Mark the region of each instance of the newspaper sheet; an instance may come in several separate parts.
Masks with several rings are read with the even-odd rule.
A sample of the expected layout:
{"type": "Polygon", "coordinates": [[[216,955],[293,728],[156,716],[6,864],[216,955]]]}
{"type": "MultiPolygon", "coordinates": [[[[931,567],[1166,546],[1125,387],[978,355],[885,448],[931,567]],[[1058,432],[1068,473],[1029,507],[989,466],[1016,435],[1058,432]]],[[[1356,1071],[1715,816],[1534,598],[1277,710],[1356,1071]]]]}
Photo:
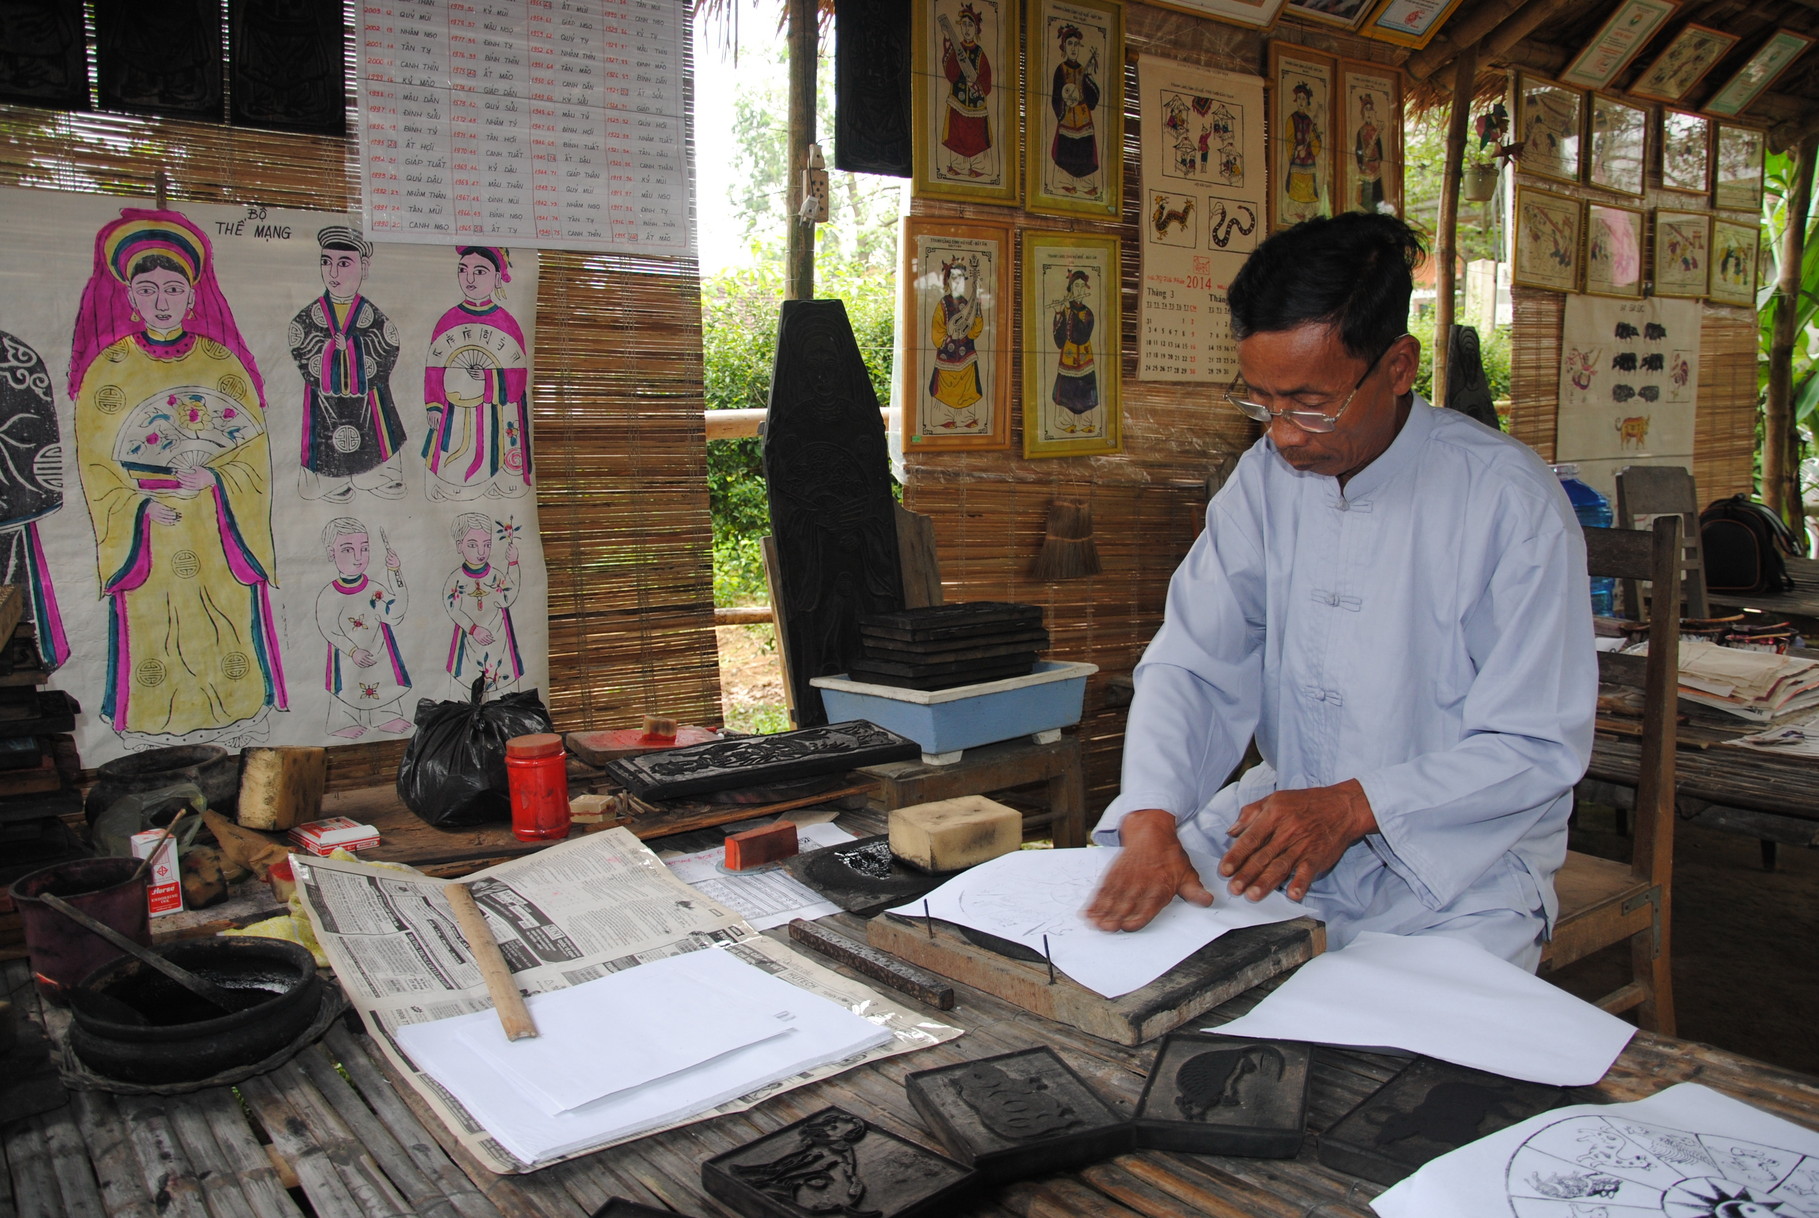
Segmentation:
{"type": "MultiPolygon", "coordinates": [[[[924,1020],[895,1007],[882,996],[758,934],[737,914],[681,881],[626,828],[593,834],[464,877],[522,991],[533,994],[563,989],[651,960],[721,946],[747,962],[892,1030],[892,1042],[771,1085],[664,1128],[747,1109],[770,1096],[874,1060],[953,1039],[961,1029],[924,1020]]],[[[484,984],[441,891],[452,882],[348,861],[295,857],[299,892],[337,977],[386,1055],[468,1151],[489,1169],[502,1174],[529,1172],[561,1158],[529,1165],[510,1154],[452,1096],[402,1052],[394,1032],[402,1026],[491,1008],[484,984]]],[[[561,1157],[574,1158],[618,1143],[610,1141],[561,1157]]],[[[616,1051],[603,1029],[601,1052],[616,1051]]]]}

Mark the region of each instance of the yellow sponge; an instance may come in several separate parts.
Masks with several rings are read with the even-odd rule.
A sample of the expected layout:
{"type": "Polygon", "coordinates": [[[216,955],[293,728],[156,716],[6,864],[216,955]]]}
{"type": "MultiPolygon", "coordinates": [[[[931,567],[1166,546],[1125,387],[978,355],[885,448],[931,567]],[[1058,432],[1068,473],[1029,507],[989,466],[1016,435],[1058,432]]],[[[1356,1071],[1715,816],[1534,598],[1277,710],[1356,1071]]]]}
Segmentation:
{"type": "Polygon", "coordinates": [[[892,810],[889,815],[889,843],[893,855],[912,866],[931,872],[948,872],[970,867],[1018,849],[1022,838],[1022,816],[1017,810],[982,796],[967,796],[892,810]]]}

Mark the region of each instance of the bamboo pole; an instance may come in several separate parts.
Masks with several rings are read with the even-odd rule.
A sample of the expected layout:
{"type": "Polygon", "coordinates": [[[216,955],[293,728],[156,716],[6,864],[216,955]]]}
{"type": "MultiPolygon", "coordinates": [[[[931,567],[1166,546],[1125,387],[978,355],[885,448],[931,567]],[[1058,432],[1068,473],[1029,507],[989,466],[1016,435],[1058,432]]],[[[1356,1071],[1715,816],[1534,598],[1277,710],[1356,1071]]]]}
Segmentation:
{"type": "Polygon", "coordinates": [[[1432,361],[1432,393],[1434,404],[1444,406],[1446,399],[1447,358],[1450,332],[1455,314],[1454,301],[1455,291],[1454,270],[1457,259],[1458,212],[1464,148],[1468,134],[1470,113],[1476,78],[1477,49],[1469,45],[1454,61],[1455,76],[1435,252],[1436,323],[1432,361]]]}
{"type": "Polygon", "coordinates": [[[787,228],[785,299],[807,300],[814,298],[815,225],[798,218],[803,199],[802,181],[809,147],[816,142],[816,86],[818,43],[818,8],[816,0],[788,0],[789,84],[789,175],[786,192],[787,228]]]}
{"type": "Polygon", "coordinates": [[[1786,224],[1780,248],[1780,270],[1775,292],[1777,306],[1772,335],[1765,409],[1762,466],[1763,488],[1767,504],[1803,534],[1803,513],[1798,477],[1798,438],[1792,414],[1792,365],[1808,217],[1812,199],[1816,136],[1810,135],[1794,149],[1786,224]]]}

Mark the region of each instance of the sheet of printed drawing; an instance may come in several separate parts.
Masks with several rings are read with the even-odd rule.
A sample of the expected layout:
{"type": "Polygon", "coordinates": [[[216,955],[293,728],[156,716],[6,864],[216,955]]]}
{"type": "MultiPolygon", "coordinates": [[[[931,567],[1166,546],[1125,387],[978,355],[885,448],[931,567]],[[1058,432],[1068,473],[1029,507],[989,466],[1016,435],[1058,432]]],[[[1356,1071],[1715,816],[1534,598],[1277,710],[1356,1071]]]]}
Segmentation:
{"type": "Polygon", "coordinates": [[[1656,298],[1634,301],[1568,294],[1564,313],[1556,452],[1558,461],[1580,463],[1582,479],[1609,497],[1614,496],[1614,473],[1629,463],[1692,465],[1702,306],[1699,301],[1656,298]]]}
{"type": "Polygon", "coordinates": [[[334,745],[409,736],[418,699],[464,698],[477,677],[492,694],[547,686],[546,574],[537,523],[535,439],[530,428],[538,269],[535,249],[370,245],[347,214],[149,200],[24,190],[0,191],[0,221],[14,237],[0,251],[0,281],[13,286],[0,318],[0,417],[0,577],[27,585],[41,650],[57,668],[53,683],[78,698],[77,746],[87,766],[150,747],[182,743],[334,745]]]}
{"type": "Polygon", "coordinates": [[[1259,77],[1210,70],[1151,56],[1139,58],[1141,198],[1140,219],[1141,278],[1138,378],[1225,384],[1237,374],[1236,345],[1231,337],[1225,295],[1232,277],[1265,233],[1267,210],[1263,80],[1259,77]]]}

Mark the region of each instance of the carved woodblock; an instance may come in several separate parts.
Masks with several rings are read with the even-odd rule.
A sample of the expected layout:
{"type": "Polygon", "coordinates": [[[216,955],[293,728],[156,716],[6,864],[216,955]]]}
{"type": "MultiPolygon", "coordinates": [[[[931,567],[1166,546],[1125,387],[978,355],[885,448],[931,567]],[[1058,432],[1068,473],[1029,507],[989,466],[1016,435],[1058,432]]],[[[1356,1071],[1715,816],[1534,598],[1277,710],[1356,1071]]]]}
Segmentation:
{"type": "Polygon", "coordinates": [[[233,124],[341,136],[345,130],[344,25],[340,11],[332,6],[299,4],[292,0],[235,0],[229,9],[232,76],[231,107],[233,124]]]}
{"type": "Polygon", "coordinates": [[[102,109],[221,121],[223,92],[222,15],[218,0],[175,0],[149,5],[137,0],[96,0],[97,84],[102,109]]]}
{"type": "Polygon", "coordinates": [[[1020,651],[1044,651],[1049,646],[1049,635],[1046,629],[1023,630],[944,642],[912,643],[878,638],[862,633],[863,653],[866,657],[904,662],[942,662],[987,659],[1013,654],[1020,651]]]}
{"type": "Polygon", "coordinates": [[[1132,1129],[1127,1119],[1090,1089],[1051,1048],[1038,1048],[912,1073],[904,1080],[910,1101],[953,1158],[974,1168],[985,1182],[999,1183],[1071,1168],[1122,1153],[1132,1148],[1132,1129]]]}
{"type": "Polygon", "coordinates": [[[1176,1033],[1163,1038],[1134,1118],[1138,1147],[1266,1158],[1294,1157],[1304,1138],[1312,1049],[1299,1042],[1252,1040],[1201,1033],[1176,1033]]]}
{"type": "MultiPolygon", "coordinates": [[[[6,4],[0,8],[0,100],[61,109],[87,109],[87,82],[82,0],[42,0],[32,4],[6,4]]],[[[905,5],[904,20],[909,16],[905,5]]]]}
{"type": "Polygon", "coordinates": [[[830,1107],[751,1143],[707,1160],[702,1166],[702,1182],[707,1192],[746,1218],[801,1218],[830,1214],[846,1218],[916,1218],[952,1214],[955,1200],[975,1183],[976,1176],[965,1167],[886,1132],[841,1109],[830,1107]]]}
{"type": "Polygon", "coordinates": [[[890,850],[888,834],[882,834],[803,853],[785,861],[785,867],[799,880],[845,910],[867,919],[889,908],[921,898],[951,877],[921,872],[896,859],[890,850]]]}
{"type": "Polygon", "coordinates": [[[910,109],[910,5],[902,0],[843,0],[835,15],[837,37],[835,49],[835,167],[842,170],[907,178],[913,174],[910,109]]]}
{"type": "Polygon", "coordinates": [[[921,745],[864,720],[853,721],[762,736],[741,737],[609,761],[603,768],[609,777],[642,799],[664,800],[739,787],[749,787],[848,771],[865,766],[920,757],[921,745]]]}
{"type": "Polygon", "coordinates": [[[800,728],[827,722],[820,692],[810,684],[811,678],[846,673],[859,650],[859,619],[864,615],[902,610],[903,598],[885,436],[877,400],[840,300],[783,301],[763,453],[780,592],[777,625],[797,702],[794,719],[800,728]]]}
{"type": "Polygon", "coordinates": [[[995,634],[1002,631],[1027,630],[1042,627],[1042,611],[1040,606],[1019,603],[980,601],[873,614],[861,620],[861,630],[866,636],[910,642],[933,642],[995,634]]]}
{"type": "Polygon", "coordinates": [[[591,1218],[687,1218],[667,1209],[657,1209],[621,1198],[613,1198],[592,1214],[591,1218]]]}
{"type": "Polygon", "coordinates": [[[1516,1080],[1420,1056],[1322,1135],[1318,1156],[1321,1163],[1384,1185],[1394,1184],[1430,1160],[1530,1117],[1573,1100],[1568,1090],[1558,1087],[1516,1080]]]}

